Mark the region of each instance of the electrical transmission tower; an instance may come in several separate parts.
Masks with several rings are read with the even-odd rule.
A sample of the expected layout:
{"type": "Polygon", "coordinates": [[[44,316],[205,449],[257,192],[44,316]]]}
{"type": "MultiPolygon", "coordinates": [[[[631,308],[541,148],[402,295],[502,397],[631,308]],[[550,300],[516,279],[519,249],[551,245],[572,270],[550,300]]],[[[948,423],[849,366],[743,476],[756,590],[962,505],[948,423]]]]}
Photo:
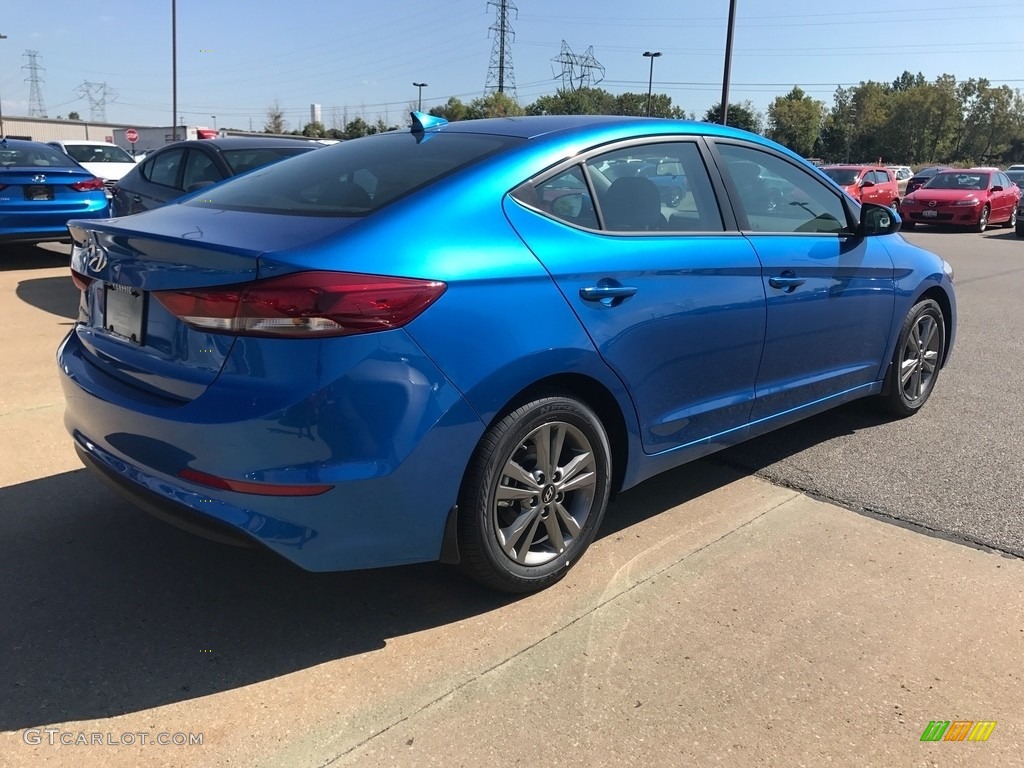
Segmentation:
{"type": "Polygon", "coordinates": [[[26,80],[30,85],[30,91],[28,117],[47,117],[46,110],[43,100],[41,86],[43,79],[40,73],[46,71],[38,62],[39,55],[37,50],[26,50],[23,56],[28,58],[28,63],[21,68],[29,72],[26,80]]]}
{"type": "MultiPolygon", "coordinates": [[[[562,40],[560,54],[552,59],[552,63],[560,65],[560,75],[562,81],[563,89],[574,90],[584,87],[593,87],[604,79],[605,69],[596,59],[593,54],[593,46],[588,47],[583,55],[574,54],[566,41],[562,40]]],[[[560,76],[557,71],[556,76],[560,76]]]]}
{"type": "Polygon", "coordinates": [[[519,13],[512,0],[488,0],[488,7],[494,6],[497,10],[495,23],[490,27],[490,31],[494,33],[494,40],[485,89],[492,92],[504,93],[508,90],[515,99],[515,79],[512,65],[511,48],[511,43],[514,39],[514,34],[509,21],[509,12],[519,13]]]}
{"type": "Polygon", "coordinates": [[[117,94],[104,83],[92,83],[86,81],[75,90],[80,96],[88,100],[90,108],[90,120],[96,122],[106,122],[105,108],[107,101],[116,100],[117,94]]]}

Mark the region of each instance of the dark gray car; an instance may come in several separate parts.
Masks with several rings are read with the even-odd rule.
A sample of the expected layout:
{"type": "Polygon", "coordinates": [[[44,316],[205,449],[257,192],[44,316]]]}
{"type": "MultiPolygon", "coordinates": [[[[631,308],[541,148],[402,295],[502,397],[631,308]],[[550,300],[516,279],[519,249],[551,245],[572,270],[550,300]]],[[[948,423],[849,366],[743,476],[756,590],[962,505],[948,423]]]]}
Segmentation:
{"type": "Polygon", "coordinates": [[[131,171],[121,178],[113,189],[112,216],[124,216],[160,207],[186,194],[250,170],[319,148],[321,144],[309,140],[251,137],[231,137],[225,138],[179,141],[151,153],[131,171]]]}

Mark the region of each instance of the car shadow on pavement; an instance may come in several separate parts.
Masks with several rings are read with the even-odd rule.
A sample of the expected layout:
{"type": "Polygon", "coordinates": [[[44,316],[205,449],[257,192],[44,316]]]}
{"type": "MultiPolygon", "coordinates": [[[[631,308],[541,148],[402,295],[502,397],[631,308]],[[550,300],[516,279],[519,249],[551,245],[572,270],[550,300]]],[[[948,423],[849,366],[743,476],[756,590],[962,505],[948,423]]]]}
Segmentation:
{"type": "Polygon", "coordinates": [[[10,271],[40,268],[68,267],[70,260],[71,244],[51,243],[45,246],[19,243],[0,244],[0,271],[10,271]]]}
{"type": "MultiPolygon", "coordinates": [[[[245,686],[333,660],[384,648],[388,640],[500,609],[518,598],[490,592],[463,577],[456,568],[434,564],[342,573],[308,573],[263,550],[225,546],[188,534],[138,511],[82,469],[0,489],[0,583],[4,584],[8,615],[0,625],[0,646],[8,650],[0,662],[0,730],[15,730],[45,724],[112,717],[245,686]]],[[[599,535],[603,538],[751,474],[811,445],[885,421],[872,410],[849,405],[730,450],[662,474],[620,495],[610,507],[599,535]]]]}
{"type": "Polygon", "coordinates": [[[20,281],[17,286],[16,293],[17,297],[26,303],[51,314],[72,320],[77,320],[79,312],[80,291],[76,288],[69,275],[64,275],[57,277],[36,278],[20,281]]]}
{"type": "MultiPolygon", "coordinates": [[[[383,648],[389,639],[491,612],[518,599],[486,590],[462,576],[456,568],[434,564],[342,573],[306,573],[266,551],[223,546],[181,531],[135,509],[84,470],[77,470],[0,489],[0,583],[4,583],[7,613],[0,625],[0,692],[0,730],[14,730],[46,724],[112,717],[241,687],[330,661],[383,648]]],[[[600,535],[605,536],[743,476],[732,469],[689,466],[663,475],[623,495],[610,511],[600,535]]]]}

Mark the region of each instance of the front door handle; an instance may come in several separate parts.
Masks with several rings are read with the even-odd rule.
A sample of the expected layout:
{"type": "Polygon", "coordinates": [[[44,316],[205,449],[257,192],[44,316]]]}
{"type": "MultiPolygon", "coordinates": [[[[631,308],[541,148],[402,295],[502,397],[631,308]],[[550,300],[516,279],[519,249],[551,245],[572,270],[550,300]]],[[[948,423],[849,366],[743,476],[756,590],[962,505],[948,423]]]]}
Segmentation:
{"type": "Polygon", "coordinates": [[[769,278],[769,285],[774,288],[781,289],[790,293],[806,282],[806,279],[797,277],[791,273],[787,274],[782,275],[769,278]]]}
{"type": "Polygon", "coordinates": [[[597,302],[609,307],[617,306],[637,292],[638,287],[625,286],[612,283],[580,288],[578,293],[584,301],[597,302]]]}

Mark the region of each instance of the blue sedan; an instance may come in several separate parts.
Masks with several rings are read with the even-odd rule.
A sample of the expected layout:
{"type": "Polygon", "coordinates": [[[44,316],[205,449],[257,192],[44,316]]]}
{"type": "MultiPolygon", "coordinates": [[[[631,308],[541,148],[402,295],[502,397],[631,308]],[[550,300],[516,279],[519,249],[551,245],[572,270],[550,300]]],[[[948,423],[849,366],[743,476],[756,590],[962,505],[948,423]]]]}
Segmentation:
{"type": "Polygon", "coordinates": [[[69,239],[67,224],[70,219],[105,218],[110,214],[103,182],[62,152],[45,144],[26,140],[0,139],[0,242],[28,242],[65,241],[69,239]]]}
{"type": "Polygon", "coordinates": [[[643,118],[546,116],[451,123],[415,112],[410,129],[349,141],[252,172],[162,208],[118,220],[71,222],[73,279],[82,291],[79,320],[58,351],[68,427],[82,461],[148,511],[215,538],[262,544],[309,571],[343,570],[437,560],[460,564],[467,574],[496,589],[521,593],[551,585],[581,558],[597,532],[610,495],[675,466],[856,398],[871,398],[895,417],[912,416],[927,402],[955,339],[956,306],[950,265],[899,237],[900,218],[887,207],[857,203],[801,157],[761,137],[717,125],[643,118]],[[601,169],[673,162],[687,178],[687,197],[671,207],[648,177],[607,174],[601,169]],[[795,191],[786,205],[771,205],[764,178],[781,178],[795,191]]]}

